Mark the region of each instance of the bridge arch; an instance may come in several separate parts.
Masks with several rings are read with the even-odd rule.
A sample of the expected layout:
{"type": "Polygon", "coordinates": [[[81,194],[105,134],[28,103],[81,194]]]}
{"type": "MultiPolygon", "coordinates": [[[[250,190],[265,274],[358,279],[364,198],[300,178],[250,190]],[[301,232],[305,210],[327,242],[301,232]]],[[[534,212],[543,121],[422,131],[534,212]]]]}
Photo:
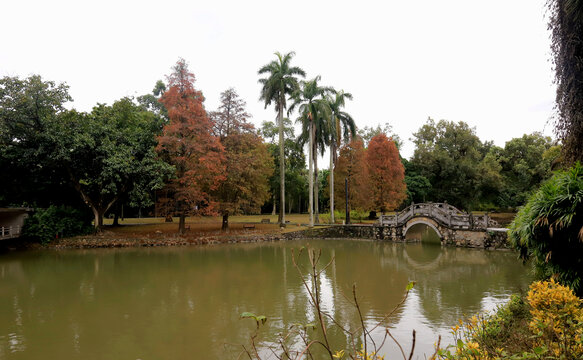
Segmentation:
{"type": "Polygon", "coordinates": [[[406,223],[403,228],[403,232],[402,234],[403,238],[405,237],[409,229],[415,225],[419,224],[423,224],[433,229],[437,234],[442,241],[444,237],[439,229],[439,226],[435,220],[425,217],[415,217],[406,222],[406,223]]]}

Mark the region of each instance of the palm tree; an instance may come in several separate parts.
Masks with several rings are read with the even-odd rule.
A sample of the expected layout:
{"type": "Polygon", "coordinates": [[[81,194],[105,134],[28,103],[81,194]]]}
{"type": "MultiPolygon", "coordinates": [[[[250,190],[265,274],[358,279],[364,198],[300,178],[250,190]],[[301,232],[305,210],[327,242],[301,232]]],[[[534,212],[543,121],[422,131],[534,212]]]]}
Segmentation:
{"type": "Polygon", "coordinates": [[[304,145],[307,139],[309,142],[308,150],[309,156],[309,195],[310,227],[315,223],[319,223],[318,210],[318,184],[317,177],[318,173],[317,158],[317,152],[319,148],[322,156],[330,133],[330,123],[331,111],[326,96],[336,91],[332,88],[319,86],[318,81],[322,78],[317,75],[314,79],[301,82],[301,88],[294,93],[293,98],[294,102],[290,106],[289,113],[298,106],[299,114],[297,121],[302,123],[302,132],[297,140],[304,145]]]}
{"type": "Polygon", "coordinates": [[[346,99],[352,100],[352,94],[341,91],[336,93],[334,97],[328,97],[328,101],[331,112],[331,130],[329,139],[330,153],[330,214],[330,222],[335,223],[334,214],[334,168],[337,157],[337,149],[340,145],[342,138],[347,142],[356,134],[356,125],[351,115],[341,110],[344,107],[346,99]]]}
{"type": "Polygon", "coordinates": [[[285,226],[285,198],[284,139],[283,112],[286,108],[286,97],[294,92],[299,88],[298,83],[297,76],[305,77],[305,73],[303,69],[290,66],[291,59],[295,54],[293,51],[283,55],[277,52],[275,54],[277,58],[259,69],[258,75],[268,74],[266,78],[262,78],[258,80],[262,87],[260,99],[265,102],[265,109],[273,102],[278,115],[279,135],[280,157],[280,208],[278,220],[281,226],[285,226]]]}

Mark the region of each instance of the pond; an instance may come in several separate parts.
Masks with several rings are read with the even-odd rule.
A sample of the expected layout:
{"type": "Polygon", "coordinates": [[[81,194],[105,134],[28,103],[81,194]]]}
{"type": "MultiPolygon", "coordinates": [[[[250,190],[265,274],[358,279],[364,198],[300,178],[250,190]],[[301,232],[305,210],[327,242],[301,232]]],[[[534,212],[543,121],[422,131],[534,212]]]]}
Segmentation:
{"type": "MultiPolygon", "coordinates": [[[[358,326],[357,314],[349,300],[352,296],[352,284],[356,285],[360,305],[368,326],[382,322],[373,334],[378,341],[388,328],[408,353],[413,328],[417,333],[416,358],[425,359],[424,353],[431,354],[438,335],[451,342],[450,327],[460,319],[482,311],[491,310],[508,299],[511,293],[526,290],[531,279],[526,269],[512,252],[475,250],[439,246],[427,239],[421,243],[403,244],[357,240],[313,240],[189,247],[16,252],[0,255],[0,359],[235,359],[255,329],[254,320],[240,318],[240,313],[249,312],[266,316],[268,320],[260,330],[256,341],[264,358],[276,358],[267,350],[292,323],[310,323],[315,317],[301,278],[290,257],[305,245],[322,251],[322,265],[332,261],[319,277],[322,294],[322,306],[340,323],[349,328],[358,326]],[[382,320],[403,298],[409,281],[417,283],[402,306],[388,319],[382,320]]],[[[347,338],[332,328],[330,335],[333,346],[338,349],[346,346],[347,338]]],[[[399,351],[392,341],[387,341],[381,352],[392,357],[399,351]]],[[[305,261],[299,266],[305,278],[308,269],[305,261]]]]}

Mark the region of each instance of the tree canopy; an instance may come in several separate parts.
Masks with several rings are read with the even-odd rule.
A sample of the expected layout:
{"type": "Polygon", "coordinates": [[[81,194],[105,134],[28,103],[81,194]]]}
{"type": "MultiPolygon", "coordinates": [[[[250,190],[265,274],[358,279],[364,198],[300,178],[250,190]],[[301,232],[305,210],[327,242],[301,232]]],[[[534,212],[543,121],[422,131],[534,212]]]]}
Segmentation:
{"type": "Polygon", "coordinates": [[[223,229],[228,229],[228,218],[230,214],[249,213],[256,213],[260,211],[261,207],[270,196],[268,180],[273,170],[273,161],[268,151],[267,146],[256,132],[253,125],[247,121],[248,115],[245,111],[245,103],[232,87],[221,94],[221,104],[218,110],[211,115],[214,120],[214,133],[219,139],[225,150],[225,178],[214,193],[219,204],[219,209],[223,217],[223,229]]]}
{"type": "Polygon", "coordinates": [[[203,105],[204,98],[201,92],[194,88],[195,75],[190,73],[184,60],[180,59],[173,68],[173,72],[168,77],[168,89],[162,96],[160,100],[168,112],[169,122],[164,126],[162,134],[158,139],[157,151],[162,159],[174,166],[175,174],[166,186],[160,197],[164,209],[167,214],[175,213],[180,217],[179,228],[180,233],[184,231],[185,218],[188,214],[211,214],[215,212],[216,205],[211,196],[225,178],[225,160],[224,149],[217,137],[212,135],[213,124],[209,119],[203,105]]]}

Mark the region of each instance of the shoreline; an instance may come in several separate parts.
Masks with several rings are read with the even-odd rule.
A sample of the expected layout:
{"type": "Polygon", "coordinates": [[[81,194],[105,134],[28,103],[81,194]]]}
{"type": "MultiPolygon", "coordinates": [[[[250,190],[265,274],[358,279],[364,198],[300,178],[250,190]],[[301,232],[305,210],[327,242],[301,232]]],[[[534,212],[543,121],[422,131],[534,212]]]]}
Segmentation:
{"type": "Polygon", "coordinates": [[[148,233],[141,235],[133,234],[129,236],[105,230],[101,233],[93,235],[84,235],[67,238],[58,239],[45,244],[28,242],[21,240],[6,241],[6,243],[0,243],[0,248],[7,250],[48,250],[112,248],[186,246],[208,245],[242,243],[270,242],[304,238],[306,229],[287,232],[266,232],[260,233],[256,232],[247,234],[238,232],[221,234],[187,234],[183,235],[162,233],[148,233]]]}

